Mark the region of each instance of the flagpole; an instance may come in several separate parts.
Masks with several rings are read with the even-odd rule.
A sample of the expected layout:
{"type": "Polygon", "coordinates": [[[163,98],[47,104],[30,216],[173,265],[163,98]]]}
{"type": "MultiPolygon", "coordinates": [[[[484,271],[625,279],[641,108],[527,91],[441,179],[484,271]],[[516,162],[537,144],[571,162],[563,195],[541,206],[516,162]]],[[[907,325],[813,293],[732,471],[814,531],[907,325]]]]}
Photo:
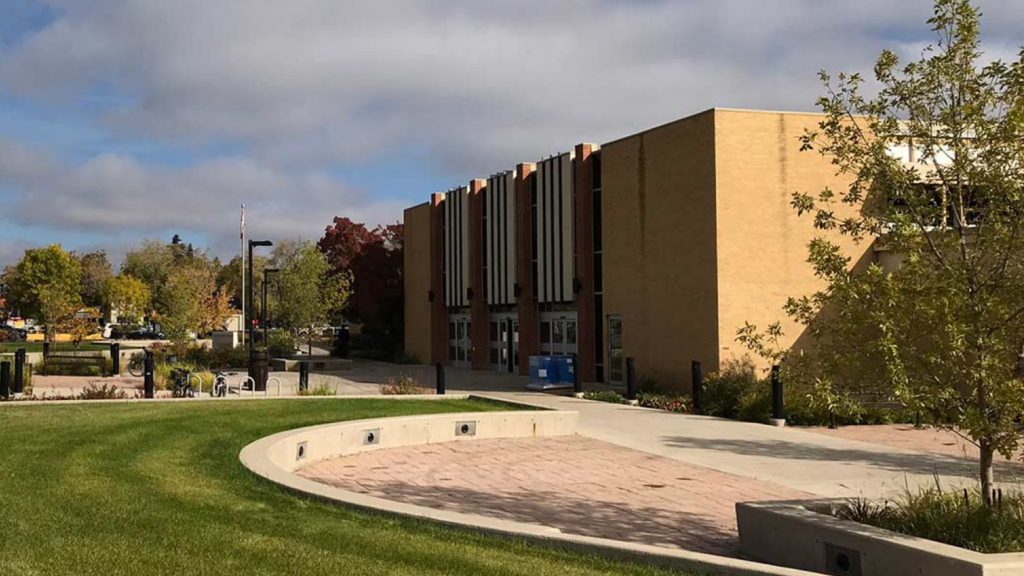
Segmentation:
{"type": "Polygon", "coordinates": [[[242,310],[241,343],[244,348],[247,325],[246,304],[246,273],[245,228],[245,205],[241,203],[240,236],[241,264],[240,271],[242,279],[241,282],[241,296],[242,310]]]}

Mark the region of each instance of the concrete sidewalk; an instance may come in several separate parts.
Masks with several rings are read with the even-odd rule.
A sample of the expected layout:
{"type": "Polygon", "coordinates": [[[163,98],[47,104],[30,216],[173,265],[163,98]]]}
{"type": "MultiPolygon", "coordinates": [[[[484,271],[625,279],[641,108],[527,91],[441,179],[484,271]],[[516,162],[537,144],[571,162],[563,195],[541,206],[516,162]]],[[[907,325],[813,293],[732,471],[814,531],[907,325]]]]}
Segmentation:
{"type": "MultiPolygon", "coordinates": [[[[580,434],[617,445],[744,477],[772,482],[790,488],[824,497],[894,497],[910,488],[934,486],[938,477],[944,487],[954,488],[974,485],[977,467],[972,460],[952,455],[921,452],[823,435],[792,428],[781,428],[708,417],[678,414],[655,410],[528,392],[489,392],[488,396],[554,409],[578,411],[580,415],[578,430],[580,434]]],[[[1024,465],[1005,463],[998,467],[997,477],[1002,482],[1024,483],[1024,465]]]]}

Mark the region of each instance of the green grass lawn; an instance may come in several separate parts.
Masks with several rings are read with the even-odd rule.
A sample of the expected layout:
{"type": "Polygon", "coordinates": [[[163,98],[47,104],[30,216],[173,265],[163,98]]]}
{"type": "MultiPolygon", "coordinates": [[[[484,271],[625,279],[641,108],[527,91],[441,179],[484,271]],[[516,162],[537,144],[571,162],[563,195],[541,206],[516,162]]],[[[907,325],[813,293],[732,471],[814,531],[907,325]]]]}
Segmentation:
{"type": "Polygon", "coordinates": [[[396,519],[363,513],[292,495],[247,471],[238,460],[238,452],[249,442],[278,431],[327,422],[383,416],[504,409],[499,405],[481,401],[336,400],[24,406],[0,407],[0,537],[5,545],[0,557],[0,575],[34,575],[272,575],[521,574],[662,574],[654,568],[606,561],[507,540],[442,528],[422,521],[396,519]]]}

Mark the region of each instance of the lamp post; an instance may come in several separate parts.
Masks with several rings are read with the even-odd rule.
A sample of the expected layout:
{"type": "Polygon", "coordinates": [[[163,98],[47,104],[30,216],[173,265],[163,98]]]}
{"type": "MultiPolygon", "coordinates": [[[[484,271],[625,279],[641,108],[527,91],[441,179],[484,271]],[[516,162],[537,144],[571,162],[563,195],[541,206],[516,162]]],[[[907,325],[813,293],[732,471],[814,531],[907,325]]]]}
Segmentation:
{"type": "Polygon", "coordinates": [[[268,330],[268,285],[270,276],[279,272],[281,270],[277,269],[266,268],[263,270],[264,276],[262,290],[261,313],[261,321],[263,328],[263,338],[264,349],[269,351],[268,330]]]}
{"type": "Polygon", "coordinates": [[[255,247],[269,247],[274,245],[270,240],[248,240],[247,294],[248,304],[246,308],[246,318],[248,337],[248,346],[249,366],[248,375],[253,381],[254,390],[265,389],[267,373],[265,359],[261,362],[256,356],[254,345],[254,328],[253,321],[255,316],[253,312],[253,297],[253,252],[255,247]]]}

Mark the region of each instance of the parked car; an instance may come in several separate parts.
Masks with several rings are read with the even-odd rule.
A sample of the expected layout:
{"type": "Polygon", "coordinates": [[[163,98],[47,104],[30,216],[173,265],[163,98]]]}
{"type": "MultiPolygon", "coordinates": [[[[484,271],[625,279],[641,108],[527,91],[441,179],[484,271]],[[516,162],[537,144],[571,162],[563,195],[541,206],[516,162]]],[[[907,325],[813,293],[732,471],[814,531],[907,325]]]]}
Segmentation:
{"type": "Polygon", "coordinates": [[[128,340],[164,340],[166,335],[150,327],[142,327],[131,331],[127,335],[128,340]]]}
{"type": "Polygon", "coordinates": [[[26,340],[26,331],[5,325],[0,327],[0,342],[22,342],[26,340]]]}
{"type": "Polygon", "coordinates": [[[114,337],[115,332],[121,332],[121,328],[120,324],[116,323],[108,323],[103,327],[102,334],[103,338],[108,339],[116,338],[114,337]]]}

